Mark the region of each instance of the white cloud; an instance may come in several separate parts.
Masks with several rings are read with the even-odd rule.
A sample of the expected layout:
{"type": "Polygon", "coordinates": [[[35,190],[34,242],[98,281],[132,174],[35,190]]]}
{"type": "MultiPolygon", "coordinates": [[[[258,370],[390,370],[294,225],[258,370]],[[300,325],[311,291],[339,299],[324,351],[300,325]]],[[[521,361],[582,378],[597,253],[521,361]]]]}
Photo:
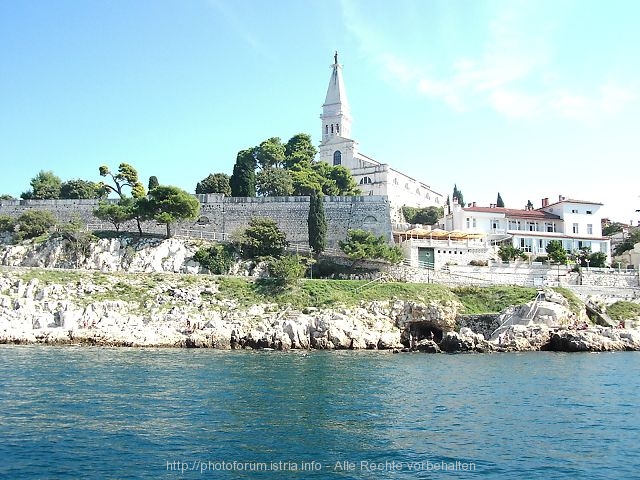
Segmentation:
{"type": "Polygon", "coordinates": [[[566,79],[556,73],[549,62],[553,49],[549,40],[549,27],[539,18],[531,18],[536,15],[535,5],[520,2],[503,4],[504,8],[495,14],[486,29],[487,38],[475,58],[467,55],[454,58],[448,66],[439,65],[437,70],[443,74],[433,75],[435,67],[429,64],[429,57],[414,61],[408,54],[398,55],[393,50],[393,41],[385,41],[384,28],[368,25],[366,11],[358,9],[358,3],[352,0],[341,0],[346,25],[367,55],[379,65],[384,78],[405,90],[412,89],[419,94],[441,101],[459,112],[488,106],[496,112],[509,118],[527,118],[553,113],[565,118],[591,123],[602,115],[613,115],[622,111],[638,98],[634,91],[610,82],[580,93],[572,86],[566,86],[566,79]]]}

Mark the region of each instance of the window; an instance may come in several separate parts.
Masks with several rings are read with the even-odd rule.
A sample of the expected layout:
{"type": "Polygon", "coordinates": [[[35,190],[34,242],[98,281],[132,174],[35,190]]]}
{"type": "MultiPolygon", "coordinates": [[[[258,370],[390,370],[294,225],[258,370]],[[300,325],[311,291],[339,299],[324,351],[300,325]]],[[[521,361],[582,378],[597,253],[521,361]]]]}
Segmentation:
{"type": "Polygon", "coordinates": [[[425,195],[426,200],[427,199],[430,199],[430,194],[427,192],[425,195]]]}
{"type": "Polygon", "coordinates": [[[587,234],[592,235],[593,235],[593,225],[591,224],[587,224],[587,234]]]}
{"type": "Polygon", "coordinates": [[[371,178],[367,176],[360,179],[359,184],[362,185],[367,184],[371,184],[372,182],[371,178]]]}
{"type": "Polygon", "coordinates": [[[497,220],[492,220],[491,225],[493,226],[490,228],[494,229],[494,230],[499,228],[499,221],[497,220]]]}
{"type": "Polygon", "coordinates": [[[336,124],[336,133],[340,134],[338,133],[340,133],[339,127],[339,124],[336,124]]]}
{"type": "Polygon", "coordinates": [[[394,178],[393,180],[393,184],[396,185],[400,184],[399,183],[397,178],[394,178]]]}
{"type": "Polygon", "coordinates": [[[520,248],[524,251],[530,253],[532,252],[532,239],[530,238],[521,238],[520,241],[520,248]]]}
{"type": "Polygon", "coordinates": [[[334,124],[331,124],[331,132],[333,135],[334,131],[334,124]]]}
{"type": "Polygon", "coordinates": [[[546,232],[554,232],[556,231],[555,226],[555,224],[551,222],[547,222],[549,223],[545,223],[545,228],[546,232]]]}
{"type": "Polygon", "coordinates": [[[473,228],[476,228],[476,218],[473,218],[472,221],[473,228]]]}
{"type": "Polygon", "coordinates": [[[470,218],[467,217],[466,220],[466,228],[470,228],[470,218]]]}
{"type": "Polygon", "coordinates": [[[537,229],[537,223],[535,222],[527,222],[527,228],[525,228],[529,231],[536,231],[537,229]]]}
{"type": "Polygon", "coordinates": [[[416,190],[416,194],[419,195],[421,194],[419,193],[421,193],[419,188],[417,189],[416,190]]]}
{"type": "Polygon", "coordinates": [[[587,210],[586,213],[586,214],[591,215],[592,213],[592,211],[591,210],[587,210]]]}
{"type": "Polygon", "coordinates": [[[329,129],[328,125],[329,124],[325,125],[325,135],[328,135],[329,131],[329,129]]]}
{"type": "Polygon", "coordinates": [[[572,208],[571,213],[578,213],[578,210],[577,209],[573,209],[572,208]]]}
{"type": "Polygon", "coordinates": [[[440,202],[440,198],[437,197],[435,200],[435,203],[439,204],[440,202]]]}
{"type": "Polygon", "coordinates": [[[336,150],[333,155],[333,164],[334,166],[341,165],[341,152],[338,150],[336,150]]]}
{"type": "Polygon", "coordinates": [[[572,231],[574,234],[578,234],[579,232],[579,227],[577,223],[573,223],[572,231]]]}
{"type": "Polygon", "coordinates": [[[409,189],[409,184],[407,183],[405,183],[405,189],[409,190],[407,189],[409,189]]]}

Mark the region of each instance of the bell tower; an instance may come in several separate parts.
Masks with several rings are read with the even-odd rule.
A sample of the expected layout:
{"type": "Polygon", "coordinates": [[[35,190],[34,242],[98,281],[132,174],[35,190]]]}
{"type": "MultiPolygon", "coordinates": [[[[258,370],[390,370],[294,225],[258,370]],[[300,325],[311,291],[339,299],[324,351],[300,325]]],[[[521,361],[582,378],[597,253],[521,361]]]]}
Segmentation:
{"type": "Polygon", "coordinates": [[[332,165],[342,165],[348,168],[354,168],[355,142],[350,139],[352,118],[342,75],[342,66],[338,62],[338,54],[337,51],[334,55],[334,62],[331,66],[332,71],[328,86],[322,113],[320,116],[321,126],[320,160],[332,165]]]}

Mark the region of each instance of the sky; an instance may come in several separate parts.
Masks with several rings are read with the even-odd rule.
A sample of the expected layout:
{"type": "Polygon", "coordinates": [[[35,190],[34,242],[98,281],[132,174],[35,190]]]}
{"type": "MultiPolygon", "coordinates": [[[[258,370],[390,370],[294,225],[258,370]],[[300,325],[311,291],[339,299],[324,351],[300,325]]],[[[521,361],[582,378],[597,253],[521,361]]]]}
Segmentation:
{"type": "Polygon", "coordinates": [[[196,184],[210,173],[231,173],[238,152],[276,135],[285,142],[296,133],[309,133],[317,146],[321,133],[320,115],[329,80],[334,51],[338,52],[353,118],[352,134],[362,153],[429,184],[437,192],[450,195],[455,183],[467,201],[488,207],[500,193],[507,207],[523,209],[529,199],[538,208],[542,198],[566,197],[603,203],[602,212],[615,221],[639,223],[640,215],[640,97],[640,3],[635,0],[497,0],[229,0],[0,0],[0,192],[18,196],[40,170],[50,170],[63,179],[101,180],[97,169],[104,164],[115,170],[122,161],[134,165],[145,185],[149,175],[193,193],[196,184]]]}

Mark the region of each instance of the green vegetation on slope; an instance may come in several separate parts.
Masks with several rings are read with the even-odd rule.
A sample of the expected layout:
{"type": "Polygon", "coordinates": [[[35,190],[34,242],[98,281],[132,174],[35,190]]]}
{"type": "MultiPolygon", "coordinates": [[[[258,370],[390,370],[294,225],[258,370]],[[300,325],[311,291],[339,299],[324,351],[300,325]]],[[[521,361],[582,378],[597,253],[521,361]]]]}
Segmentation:
{"type": "Polygon", "coordinates": [[[569,308],[572,313],[579,315],[583,308],[583,302],[570,290],[566,288],[562,287],[553,287],[553,290],[565,297],[569,304],[569,308]]]}
{"type": "Polygon", "coordinates": [[[607,307],[606,312],[613,320],[618,321],[631,320],[635,319],[640,316],[640,304],[635,303],[627,301],[619,301],[607,307]]]}
{"type": "Polygon", "coordinates": [[[535,300],[537,293],[536,289],[532,288],[516,286],[498,286],[480,287],[474,286],[472,287],[461,287],[452,289],[452,291],[458,298],[465,308],[461,313],[470,314],[497,313],[512,305],[519,305],[535,300]]]}

